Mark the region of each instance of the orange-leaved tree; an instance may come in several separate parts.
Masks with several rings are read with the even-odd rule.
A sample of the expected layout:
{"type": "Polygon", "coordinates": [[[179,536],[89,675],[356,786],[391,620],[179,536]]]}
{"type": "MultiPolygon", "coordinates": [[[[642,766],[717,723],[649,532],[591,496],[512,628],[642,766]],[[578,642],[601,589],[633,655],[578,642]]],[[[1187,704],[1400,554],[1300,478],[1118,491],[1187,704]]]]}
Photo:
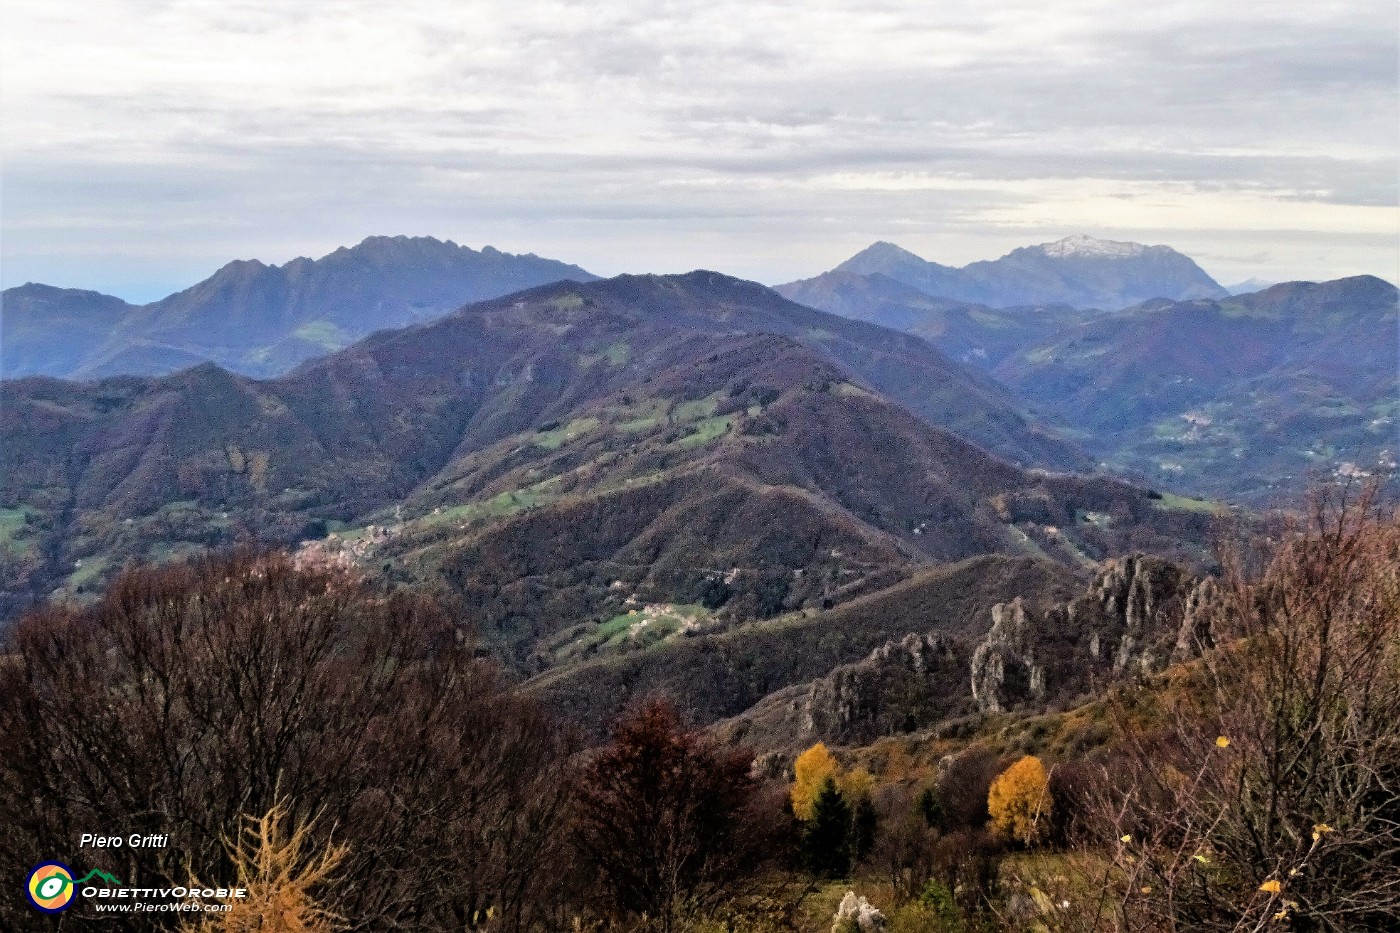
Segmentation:
{"type": "Polygon", "coordinates": [[[1003,837],[1028,845],[1042,838],[1049,829],[1052,806],[1048,775],[1043,763],[1036,756],[1026,755],[1015,762],[999,775],[992,784],[988,795],[988,809],[992,826],[1003,837]]]}
{"type": "Polygon", "coordinates": [[[227,911],[207,914],[198,921],[181,926],[184,933],[253,933],[258,930],[273,933],[330,933],[348,926],[334,910],[322,903],[323,889],[349,851],[346,847],[334,844],[319,849],[311,838],[309,822],[292,826],[287,808],[280,801],[259,818],[249,818],[240,837],[225,843],[237,873],[237,886],[246,892],[246,897],[229,899],[227,911]]]}
{"type": "Polygon", "coordinates": [[[791,789],[791,797],[794,814],[803,821],[812,819],[815,803],[823,785],[829,777],[836,781],[839,771],[839,764],[824,743],[818,742],[800,755],[794,763],[794,782],[791,789]]]}

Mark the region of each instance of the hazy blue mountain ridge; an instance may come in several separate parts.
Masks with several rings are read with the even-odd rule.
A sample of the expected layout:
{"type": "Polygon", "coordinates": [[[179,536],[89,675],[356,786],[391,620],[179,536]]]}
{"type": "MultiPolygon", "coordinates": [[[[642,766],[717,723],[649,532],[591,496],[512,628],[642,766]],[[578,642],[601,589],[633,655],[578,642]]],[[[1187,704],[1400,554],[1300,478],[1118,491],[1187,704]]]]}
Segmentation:
{"type": "Polygon", "coordinates": [[[863,275],[881,274],[935,297],[996,307],[1061,304],[1081,309],[1094,308],[1113,310],[1158,297],[1177,300],[1224,297],[1229,293],[1188,257],[1167,246],[1153,246],[1074,235],[1055,242],[1019,248],[998,259],[977,262],[958,268],[928,261],[892,243],[879,241],[837,266],[832,272],[851,272],[863,275]]]}
{"type": "Polygon", "coordinates": [[[84,380],[119,374],[160,375],[207,359],[245,375],[274,376],[303,361],[343,347],[377,330],[425,321],[470,303],[561,280],[590,281],[597,277],[577,266],[535,256],[504,253],[488,246],[479,251],[429,237],[380,237],[339,249],[319,259],[299,258],[278,266],[247,259],[230,262],[201,283],[150,304],[135,307],[110,296],[32,285],[6,290],[3,301],[4,378],[43,374],[84,380]],[[75,343],[70,322],[82,318],[84,339],[75,343]]]}

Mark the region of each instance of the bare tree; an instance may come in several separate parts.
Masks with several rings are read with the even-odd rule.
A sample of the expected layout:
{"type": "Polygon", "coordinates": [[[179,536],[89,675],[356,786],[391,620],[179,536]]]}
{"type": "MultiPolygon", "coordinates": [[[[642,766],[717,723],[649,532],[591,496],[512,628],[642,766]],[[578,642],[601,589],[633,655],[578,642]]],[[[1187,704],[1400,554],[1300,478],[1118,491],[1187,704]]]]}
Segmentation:
{"type": "Polygon", "coordinates": [[[1291,929],[1337,931],[1400,928],[1400,551],[1400,522],[1381,511],[1373,488],[1324,491],[1316,495],[1305,520],[1280,523],[1266,552],[1236,548],[1226,555],[1220,594],[1211,616],[1210,640],[1191,678],[1181,685],[1170,729],[1147,736],[1126,728],[1127,743],[1118,767],[1108,771],[1097,809],[1113,859],[1103,887],[1119,892],[1111,909],[1094,918],[1123,930],[1256,930],[1287,920],[1291,929]]]}
{"type": "MultiPolygon", "coordinates": [[[[0,824],[0,860],[11,875],[44,858],[70,858],[151,886],[233,876],[224,841],[238,833],[246,816],[261,816],[282,800],[296,824],[314,822],[314,844],[342,843],[347,851],[327,889],[328,902],[353,930],[458,930],[487,922],[502,930],[526,929],[544,897],[569,784],[564,778],[573,747],[537,707],[504,688],[489,665],[474,659],[462,632],[428,599],[383,592],[334,568],[297,568],[285,555],[246,553],[124,573],[98,602],[87,608],[50,607],[20,621],[0,674],[0,804],[9,815],[0,824]],[[80,832],[168,834],[169,847],[76,851],[80,832]]],[[[136,926],[149,930],[162,916],[146,915],[136,926]]]]}
{"type": "Polygon", "coordinates": [[[899,902],[908,901],[918,896],[934,872],[940,831],[918,807],[916,797],[908,788],[898,785],[886,785],[877,792],[876,805],[881,814],[881,829],[876,837],[869,863],[880,879],[889,883],[899,902]]]}
{"type": "Polygon", "coordinates": [[[750,773],[752,754],[741,748],[724,748],[702,734],[681,728],[674,709],[663,701],[651,701],[617,724],[612,743],[594,754],[580,774],[574,837],[580,855],[596,882],[592,900],[606,921],[649,924],[669,933],[684,915],[701,915],[740,894],[774,852],[780,828],[777,799],[763,793],[750,773]]]}

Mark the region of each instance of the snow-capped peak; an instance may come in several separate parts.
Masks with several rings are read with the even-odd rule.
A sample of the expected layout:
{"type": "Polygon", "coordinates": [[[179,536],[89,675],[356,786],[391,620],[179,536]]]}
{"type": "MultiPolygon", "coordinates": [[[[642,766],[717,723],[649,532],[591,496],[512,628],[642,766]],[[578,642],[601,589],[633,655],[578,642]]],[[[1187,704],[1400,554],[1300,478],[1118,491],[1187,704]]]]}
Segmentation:
{"type": "Polygon", "coordinates": [[[1137,256],[1145,252],[1149,248],[1141,244],[1121,241],[1102,240],[1086,235],[1073,235],[1052,243],[1043,244],[1038,247],[1045,255],[1055,257],[1069,257],[1067,256],[1122,258],[1137,256]]]}

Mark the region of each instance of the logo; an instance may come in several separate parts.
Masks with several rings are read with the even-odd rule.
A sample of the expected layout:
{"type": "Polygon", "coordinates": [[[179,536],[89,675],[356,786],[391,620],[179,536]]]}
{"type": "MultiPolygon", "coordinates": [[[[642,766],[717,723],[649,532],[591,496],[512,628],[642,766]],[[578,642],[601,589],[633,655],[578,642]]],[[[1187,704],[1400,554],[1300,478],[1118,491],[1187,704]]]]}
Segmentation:
{"type": "Polygon", "coordinates": [[[31,870],[27,880],[26,889],[29,899],[35,908],[46,913],[59,913],[71,905],[77,886],[85,883],[94,877],[119,886],[121,882],[105,872],[94,869],[82,878],[75,880],[71,869],[61,862],[43,862],[31,870]]]}
{"type": "Polygon", "coordinates": [[[55,862],[45,862],[35,867],[29,875],[27,883],[27,893],[31,902],[38,910],[48,913],[58,913],[68,908],[73,900],[75,887],[72,871],[65,865],[55,862]]]}

